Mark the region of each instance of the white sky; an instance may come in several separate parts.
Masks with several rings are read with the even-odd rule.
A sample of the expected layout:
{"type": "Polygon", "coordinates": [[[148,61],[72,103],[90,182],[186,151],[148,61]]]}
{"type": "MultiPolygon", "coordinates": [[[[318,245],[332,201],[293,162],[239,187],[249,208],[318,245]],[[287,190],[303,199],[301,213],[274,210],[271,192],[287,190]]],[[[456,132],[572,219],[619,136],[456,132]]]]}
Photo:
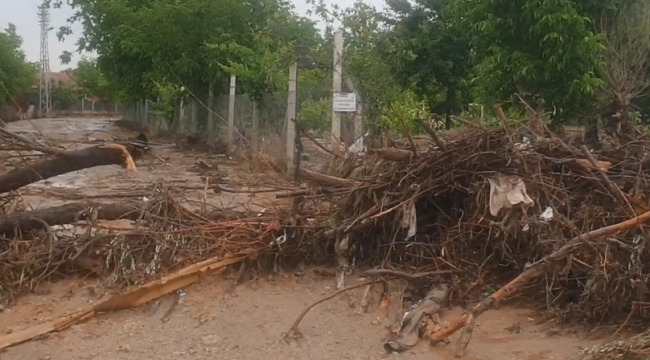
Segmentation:
{"type": "MultiPolygon", "coordinates": [[[[24,39],[23,48],[29,61],[35,62],[39,61],[40,45],[40,30],[38,22],[37,7],[43,0],[0,0],[0,28],[5,29],[10,22],[16,25],[18,34],[24,39]]],[[[51,9],[51,25],[54,29],[49,33],[50,66],[52,71],[60,71],[69,67],[75,67],[82,54],[76,53],[75,43],[82,31],[81,24],[74,24],[72,28],[74,34],[66,39],[65,42],[59,42],[56,36],[56,32],[60,26],[66,25],[66,19],[74,13],[68,6],[60,9],[51,9]],[[69,51],[73,53],[73,62],[68,65],[61,65],[59,55],[64,51],[69,51]]],[[[306,15],[306,11],[310,8],[304,0],[291,0],[299,14],[306,15]]],[[[329,4],[336,4],[342,7],[352,5],[350,0],[324,0],[329,4]]],[[[379,8],[383,6],[383,0],[364,0],[364,2],[379,8]]]]}

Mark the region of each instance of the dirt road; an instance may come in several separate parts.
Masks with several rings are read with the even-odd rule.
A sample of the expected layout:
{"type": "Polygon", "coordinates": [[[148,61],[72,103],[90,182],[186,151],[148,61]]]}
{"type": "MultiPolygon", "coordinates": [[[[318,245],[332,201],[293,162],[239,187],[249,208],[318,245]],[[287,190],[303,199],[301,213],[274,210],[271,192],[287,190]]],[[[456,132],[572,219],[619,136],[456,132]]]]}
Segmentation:
{"type": "MultiPolygon", "coordinates": [[[[277,178],[234,171],[233,166],[236,162],[222,157],[189,151],[180,151],[171,142],[152,146],[154,153],[166,162],[150,157],[138,162],[138,171],[134,173],[126,172],[118,166],[109,166],[87,169],[62,175],[33,184],[23,188],[28,203],[33,207],[54,206],[79,197],[96,197],[105,194],[129,193],[136,189],[151,185],[161,180],[165,183],[173,186],[202,188],[205,183],[205,177],[217,177],[221,174],[226,174],[225,180],[236,188],[242,185],[255,185],[262,188],[268,185],[277,186],[277,178]],[[203,173],[197,172],[196,167],[198,160],[219,168],[203,173]]],[[[94,145],[111,140],[116,137],[123,139],[133,138],[136,133],[113,126],[111,119],[95,118],[91,119],[42,119],[30,121],[21,121],[8,124],[8,130],[49,145],[72,150],[94,145]]],[[[247,204],[254,208],[264,207],[264,203],[275,197],[273,192],[250,195],[225,193],[217,194],[210,192],[206,193],[208,205],[220,208],[247,204]]],[[[203,190],[184,191],[183,196],[191,201],[203,201],[203,190]]],[[[6,160],[4,166],[0,160],[0,172],[10,170],[6,160]]],[[[11,162],[15,165],[19,165],[21,159],[16,156],[11,162]]]]}
{"type": "MultiPolygon", "coordinates": [[[[301,274],[278,274],[251,279],[233,288],[227,275],[204,278],[201,283],[186,289],[171,314],[165,315],[173,301],[171,296],[141,308],[101,316],[67,330],[0,352],[1,360],[68,359],[143,359],[274,359],[281,360],[377,359],[396,358],[445,360],[453,358],[451,348],[441,345],[433,348],[421,343],[414,350],[398,355],[386,355],[380,342],[400,315],[394,304],[385,312],[378,310],[375,303],[366,314],[358,315],[354,311],[363,290],[352,291],[317,307],[308,314],[301,326],[304,339],[288,344],[278,340],[307,305],[335,291],[334,279],[318,277],[308,270],[301,274]]],[[[537,323],[527,311],[503,307],[480,316],[465,360],[515,360],[570,359],[583,347],[597,344],[599,340],[585,340],[537,323]]],[[[31,206],[50,206],[69,201],[64,197],[46,199],[38,193],[54,189],[63,193],[77,189],[87,195],[126,190],[164,178],[168,182],[201,183],[200,176],[189,170],[197,159],[212,159],[204,155],[177,151],[170,145],[156,148],[157,155],[167,159],[168,165],[153,162],[150,167],[141,166],[136,174],[127,174],[118,166],[89,169],[65,175],[25,188],[31,195],[27,199],[31,206]]],[[[120,290],[106,288],[101,279],[71,279],[54,284],[44,284],[33,293],[20,298],[17,305],[4,309],[0,313],[0,333],[15,332],[100,301],[120,290]]],[[[66,119],[33,121],[38,131],[28,122],[11,123],[8,129],[29,135],[44,133],[51,142],[66,146],[81,146],[80,142],[90,143],[111,137],[105,131],[125,137],[134,135],[113,127],[107,119],[78,120],[66,119]]],[[[210,194],[209,202],[216,206],[246,201],[259,202],[270,201],[272,195],[259,194],[252,198],[235,194],[210,194]]],[[[254,175],[238,173],[235,167],[221,166],[234,188],[242,178],[254,179],[254,175]]],[[[461,314],[459,309],[443,313],[443,323],[461,314]]],[[[199,199],[201,191],[188,194],[199,199]]]]}
{"type": "MultiPolygon", "coordinates": [[[[88,359],[105,360],[128,359],[278,359],[313,360],[406,358],[416,360],[452,360],[452,346],[439,345],[434,348],[420,343],[414,350],[398,355],[386,355],[380,342],[387,333],[387,326],[395,323],[399,315],[392,306],[387,314],[376,309],[376,303],[365,315],[356,315],[354,309],[362,295],[362,291],[354,291],[316,307],[306,316],[300,328],[305,338],[288,344],[280,340],[301,311],[310,304],[335,290],[333,280],[317,279],[308,275],[301,277],[288,275],[247,281],[231,290],[229,279],[211,277],[189,288],[169,316],[167,323],[163,320],[173,300],[169,296],[158,303],[119,313],[103,315],[86,323],[36,341],[16,346],[0,354],[0,358],[9,360],[56,359],[88,359]]],[[[484,314],[479,320],[465,359],[472,360],[515,360],[570,359],[578,353],[579,347],[596,344],[596,340],[581,340],[574,336],[554,335],[554,329],[538,325],[522,310],[504,308],[484,314]]],[[[23,297],[17,306],[5,310],[0,316],[0,328],[6,332],[17,331],[81,308],[108,296],[96,282],[75,280],[42,287],[36,294],[23,297]]],[[[460,314],[459,309],[444,313],[443,321],[452,319],[460,314]]]]}

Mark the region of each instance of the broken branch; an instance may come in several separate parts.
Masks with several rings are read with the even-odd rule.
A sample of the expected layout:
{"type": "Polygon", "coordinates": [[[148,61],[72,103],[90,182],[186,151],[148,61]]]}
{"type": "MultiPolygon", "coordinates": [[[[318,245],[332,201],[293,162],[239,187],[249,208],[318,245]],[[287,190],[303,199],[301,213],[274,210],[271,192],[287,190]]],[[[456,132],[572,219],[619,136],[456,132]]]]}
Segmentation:
{"type": "Polygon", "coordinates": [[[5,217],[0,220],[0,233],[6,233],[16,230],[27,231],[43,227],[37,219],[42,220],[50,226],[69,224],[78,221],[80,214],[89,209],[95,209],[97,212],[97,219],[108,220],[116,220],[121,219],[138,220],[140,213],[141,203],[133,202],[116,203],[114,204],[81,202],[23,212],[15,213],[5,217]]]}
{"type": "Polygon", "coordinates": [[[302,336],[302,335],[298,329],[299,324],[309,311],[310,310],[319,304],[331,299],[347,291],[358,288],[370,285],[382,281],[380,280],[373,280],[346,287],[336,292],[317,301],[310,305],[300,314],[291,327],[288,332],[283,334],[283,339],[287,340],[290,338],[298,338],[302,336]]]}

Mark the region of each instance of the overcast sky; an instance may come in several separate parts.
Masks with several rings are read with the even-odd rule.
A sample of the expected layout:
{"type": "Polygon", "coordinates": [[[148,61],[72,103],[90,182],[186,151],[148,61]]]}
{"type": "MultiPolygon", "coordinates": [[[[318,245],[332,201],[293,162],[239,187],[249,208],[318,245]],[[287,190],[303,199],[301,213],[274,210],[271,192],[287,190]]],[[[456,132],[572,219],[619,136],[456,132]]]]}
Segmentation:
{"type": "MultiPolygon", "coordinates": [[[[9,23],[15,23],[18,33],[24,39],[23,48],[29,61],[35,62],[39,61],[40,43],[40,32],[37,13],[37,7],[43,0],[0,0],[0,28],[5,29],[9,23]]],[[[56,29],[66,24],[66,19],[74,12],[68,7],[51,10],[51,25],[55,30],[51,31],[49,35],[50,65],[52,71],[59,71],[69,67],[74,67],[82,55],[76,53],[75,43],[82,30],[80,24],[73,24],[74,35],[60,43],[56,37],[56,29]],[[59,55],[66,50],[74,53],[72,65],[61,65],[59,55]]],[[[291,0],[294,4],[298,13],[305,16],[309,7],[304,0],[291,0]]],[[[326,3],[349,6],[352,1],[340,0],[325,0],[326,3]]],[[[363,2],[379,7],[383,5],[383,0],[367,0],[363,2]]]]}

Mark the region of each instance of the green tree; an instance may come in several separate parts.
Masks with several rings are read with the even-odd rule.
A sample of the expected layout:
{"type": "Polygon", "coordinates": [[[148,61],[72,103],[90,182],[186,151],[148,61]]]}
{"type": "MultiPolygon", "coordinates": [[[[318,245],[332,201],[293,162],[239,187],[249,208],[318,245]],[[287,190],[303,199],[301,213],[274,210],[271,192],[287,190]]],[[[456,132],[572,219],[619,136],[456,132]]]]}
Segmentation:
{"type": "Polygon", "coordinates": [[[81,96],[96,97],[106,102],[114,100],[115,93],[109,82],[108,82],[97,64],[96,60],[90,60],[86,58],[82,58],[79,62],[77,66],[72,72],[74,82],[81,96]]]}
{"type": "Polygon", "coordinates": [[[80,95],[76,90],[73,85],[67,84],[60,84],[52,87],[51,92],[51,97],[52,105],[54,109],[64,110],[69,109],[80,99],[80,95]]]}
{"type": "Polygon", "coordinates": [[[33,65],[26,61],[25,55],[21,48],[23,42],[21,37],[17,34],[15,25],[9,24],[5,30],[0,32],[0,93],[3,93],[0,97],[0,106],[4,105],[13,98],[21,96],[29,92],[36,79],[36,70],[33,65]]]}
{"type": "MultiPolygon", "coordinates": [[[[78,12],[71,20],[83,23],[83,35],[77,44],[80,51],[94,51],[98,54],[97,67],[112,88],[119,89],[120,100],[134,101],[148,99],[157,102],[156,109],[171,118],[182,94],[204,100],[211,91],[216,96],[228,93],[230,74],[237,74],[239,87],[259,102],[264,92],[285,88],[289,63],[297,58],[302,64],[309,65],[312,46],[319,45],[320,37],[313,23],[295,15],[285,0],[266,0],[251,2],[232,0],[71,0],[67,2],[78,12]]],[[[64,39],[72,33],[70,27],[61,27],[58,33],[60,39],[64,39]]],[[[65,53],[61,57],[63,61],[69,61],[72,55],[65,53]]]]}
{"type": "Polygon", "coordinates": [[[405,0],[389,0],[388,22],[393,28],[391,36],[393,47],[386,57],[392,63],[398,79],[403,86],[412,90],[422,99],[426,101],[433,112],[447,115],[447,126],[451,125],[448,115],[460,113],[470,100],[467,83],[470,68],[469,63],[470,51],[469,41],[463,32],[454,25],[453,18],[450,13],[450,0],[420,0],[413,4],[405,0]]]}
{"type": "Polygon", "coordinates": [[[479,2],[468,0],[453,0],[450,12],[454,17],[458,29],[465,29],[472,48],[474,78],[472,82],[476,95],[483,103],[490,104],[498,102],[516,102],[514,94],[519,93],[533,106],[540,109],[555,110],[555,115],[565,115],[592,103],[593,95],[602,84],[598,74],[602,66],[601,55],[602,47],[593,24],[594,16],[602,11],[605,2],[566,0],[488,0],[479,2]]]}

